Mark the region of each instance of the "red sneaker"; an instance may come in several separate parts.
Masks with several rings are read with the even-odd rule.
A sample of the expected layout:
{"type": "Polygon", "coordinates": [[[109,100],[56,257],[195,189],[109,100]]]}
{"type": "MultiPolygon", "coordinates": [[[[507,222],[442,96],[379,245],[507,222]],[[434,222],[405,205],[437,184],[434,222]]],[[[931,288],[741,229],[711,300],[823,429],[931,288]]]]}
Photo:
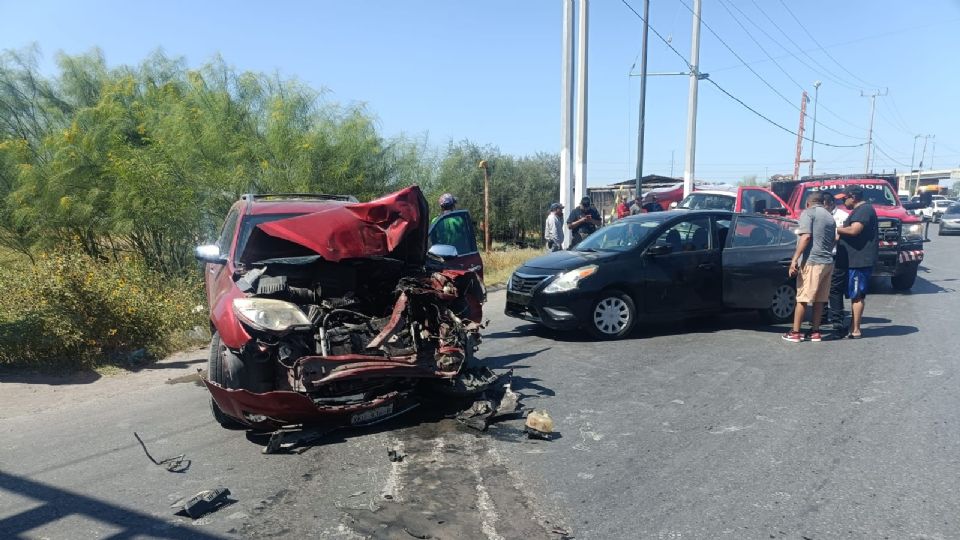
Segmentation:
{"type": "Polygon", "coordinates": [[[808,340],[812,342],[820,342],[822,341],[822,337],[821,333],[817,331],[818,332],[811,332],[807,337],[808,340]]]}
{"type": "Polygon", "coordinates": [[[797,343],[804,341],[804,336],[800,332],[794,331],[790,331],[783,335],[782,334],[782,339],[786,341],[797,343]]]}

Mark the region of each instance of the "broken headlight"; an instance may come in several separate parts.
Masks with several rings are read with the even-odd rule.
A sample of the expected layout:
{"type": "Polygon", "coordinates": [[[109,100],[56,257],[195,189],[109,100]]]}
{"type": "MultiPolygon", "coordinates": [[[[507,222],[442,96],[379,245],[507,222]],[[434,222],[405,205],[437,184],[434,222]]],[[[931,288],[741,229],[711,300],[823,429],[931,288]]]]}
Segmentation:
{"type": "Polygon", "coordinates": [[[593,275],[598,269],[597,265],[588,265],[561,274],[542,291],[546,294],[565,292],[575,289],[581,280],[593,275]]]}
{"type": "Polygon", "coordinates": [[[296,305],[289,302],[274,299],[254,298],[238,298],[233,300],[233,309],[237,316],[245,323],[257,330],[275,333],[285,333],[292,330],[307,329],[312,328],[312,324],[305,314],[296,305]]]}

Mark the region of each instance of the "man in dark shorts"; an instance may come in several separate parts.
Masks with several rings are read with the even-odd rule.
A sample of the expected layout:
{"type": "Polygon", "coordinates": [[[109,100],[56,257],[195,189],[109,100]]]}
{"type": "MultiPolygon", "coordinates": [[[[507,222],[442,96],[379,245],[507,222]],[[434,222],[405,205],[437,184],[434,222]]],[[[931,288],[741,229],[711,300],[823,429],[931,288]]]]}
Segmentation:
{"type": "Polygon", "coordinates": [[[861,324],[864,308],[864,302],[873,268],[878,258],[878,222],[876,213],[872,205],[864,201],[862,187],[852,186],[845,191],[847,197],[844,203],[850,214],[843,226],[837,229],[840,240],[841,247],[845,252],[848,265],[847,288],[846,295],[851,301],[851,321],[849,338],[856,339],[861,337],[861,324]]]}

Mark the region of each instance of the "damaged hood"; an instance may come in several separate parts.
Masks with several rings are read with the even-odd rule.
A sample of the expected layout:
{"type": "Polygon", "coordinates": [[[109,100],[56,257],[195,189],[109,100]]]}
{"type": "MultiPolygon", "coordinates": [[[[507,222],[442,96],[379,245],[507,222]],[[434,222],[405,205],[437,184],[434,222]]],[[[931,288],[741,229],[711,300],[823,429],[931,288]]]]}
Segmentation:
{"type": "Polygon", "coordinates": [[[316,254],[331,262],[355,258],[386,257],[398,259],[411,264],[421,265],[425,262],[429,224],[429,210],[426,200],[418,186],[412,186],[369,202],[341,205],[331,205],[319,211],[260,224],[253,230],[240,258],[243,263],[279,257],[316,254]]]}

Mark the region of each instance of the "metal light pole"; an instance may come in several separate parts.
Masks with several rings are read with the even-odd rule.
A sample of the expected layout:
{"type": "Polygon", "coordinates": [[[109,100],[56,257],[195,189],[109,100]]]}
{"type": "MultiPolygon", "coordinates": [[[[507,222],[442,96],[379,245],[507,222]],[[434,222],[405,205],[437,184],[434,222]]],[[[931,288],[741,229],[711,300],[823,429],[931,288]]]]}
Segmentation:
{"type": "Polygon", "coordinates": [[[489,203],[489,177],[488,164],[486,160],[479,161],[478,167],[483,170],[484,180],[484,247],[485,253],[489,253],[491,247],[490,236],[489,203]]]}
{"type": "Polygon", "coordinates": [[[647,55],[649,20],[649,0],[644,0],[643,25],[641,56],[640,91],[637,158],[635,188],[637,198],[642,197],[642,183],[644,148],[645,112],[645,102],[647,75],[647,55]]]}
{"type": "Polygon", "coordinates": [[[701,0],[694,0],[692,28],[692,35],[688,105],[688,115],[686,143],[686,156],[684,172],[684,197],[688,196],[693,191],[695,180],[695,154],[696,132],[697,97],[699,77],[698,65],[699,61],[701,14],[701,0]]]}
{"type": "Polygon", "coordinates": [[[588,30],[589,0],[579,0],[577,29],[576,106],[576,125],[574,155],[574,197],[577,204],[587,193],[587,134],[588,54],[588,30]]]}
{"type": "Polygon", "coordinates": [[[809,175],[813,177],[814,171],[814,150],[816,138],[817,114],[818,91],[822,81],[814,81],[815,94],[814,103],[814,110],[811,143],[809,175]]]}
{"type": "MultiPolygon", "coordinates": [[[[573,0],[563,0],[563,8],[561,66],[561,116],[560,181],[560,203],[566,208],[572,208],[573,190],[571,180],[573,163],[572,158],[573,136],[573,120],[574,66],[573,61],[574,33],[574,7],[573,0]]],[[[564,247],[569,246],[569,235],[565,235],[564,247]]]]}

